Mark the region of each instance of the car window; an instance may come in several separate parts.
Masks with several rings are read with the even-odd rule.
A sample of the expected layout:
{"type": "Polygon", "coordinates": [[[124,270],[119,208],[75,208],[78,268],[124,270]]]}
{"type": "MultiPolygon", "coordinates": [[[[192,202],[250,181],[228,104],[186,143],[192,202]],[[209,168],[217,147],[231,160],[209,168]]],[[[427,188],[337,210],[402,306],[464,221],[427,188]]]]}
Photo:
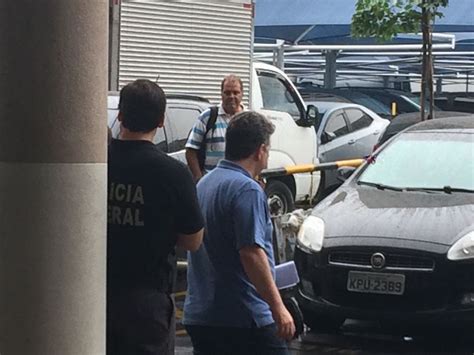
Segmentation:
{"type": "Polygon", "coordinates": [[[388,105],[385,105],[381,102],[377,100],[370,97],[353,97],[353,102],[366,107],[380,115],[389,116],[391,116],[391,111],[388,105]]]}
{"type": "Polygon", "coordinates": [[[349,133],[349,129],[344,118],[343,110],[339,110],[331,114],[324,129],[324,133],[333,138],[340,137],[349,133]]]}
{"type": "Polygon", "coordinates": [[[401,188],[442,188],[446,186],[474,190],[474,176],[473,141],[472,135],[459,133],[410,132],[400,135],[378,154],[374,163],[367,165],[358,180],[364,182],[380,184],[401,188]]]}
{"type": "Polygon", "coordinates": [[[167,126],[168,152],[171,153],[184,149],[189,134],[193,126],[201,112],[198,108],[192,107],[175,107],[169,106],[167,109],[167,124],[164,125],[167,126]]]}
{"type": "Polygon", "coordinates": [[[120,128],[120,124],[117,117],[119,112],[118,109],[110,109],[110,107],[107,111],[108,115],[108,127],[111,129],[112,137],[117,139],[120,128]]]}
{"type": "Polygon", "coordinates": [[[397,113],[401,113],[418,112],[420,111],[419,106],[414,103],[407,100],[401,97],[399,97],[388,95],[382,94],[384,93],[374,94],[368,93],[368,95],[372,95],[390,107],[391,107],[392,103],[396,101],[397,109],[397,113]]]}
{"type": "MultiPolygon", "coordinates": [[[[409,94],[405,94],[407,95],[401,95],[405,100],[413,102],[418,106],[419,106],[421,112],[421,100],[420,96],[409,94]]],[[[429,98],[425,99],[425,112],[429,112],[429,98]]],[[[435,105],[433,105],[433,109],[437,111],[440,111],[441,109],[435,105]]]]}
{"type": "Polygon", "coordinates": [[[367,114],[361,110],[357,108],[347,108],[349,109],[345,109],[346,114],[351,126],[351,130],[354,131],[362,129],[368,127],[372,123],[373,119],[367,114]]]}
{"type": "Polygon", "coordinates": [[[299,120],[301,117],[301,112],[294,98],[293,93],[289,91],[282,80],[274,76],[262,75],[258,76],[261,89],[264,109],[285,112],[289,113],[295,120],[299,120]]]}

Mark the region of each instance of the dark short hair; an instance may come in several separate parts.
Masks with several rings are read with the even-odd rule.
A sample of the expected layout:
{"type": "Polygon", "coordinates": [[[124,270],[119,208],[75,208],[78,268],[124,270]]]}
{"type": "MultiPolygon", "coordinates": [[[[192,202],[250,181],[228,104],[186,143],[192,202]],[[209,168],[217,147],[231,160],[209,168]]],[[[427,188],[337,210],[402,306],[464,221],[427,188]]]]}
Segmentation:
{"type": "Polygon", "coordinates": [[[247,158],[257,151],[262,144],[270,144],[270,137],[273,133],[275,129],[274,125],[263,115],[254,111],[244,111],[233,117],[230,122],[226,132],[226,139],[225,158],[232,161],[238,161],[247,158]]]}
{"type": "Polygon", "coordinates": [[[243,83],[240,77],[236,75],[232,74],[224,77],[221,82],[221,92],[223,92],[225,83],[228,81],[232,82],[235,81],[239,82],[240,87],[242,94],[244,90],[243,85],[243,83]]]}
{"type": "Polygon", "coordinates": [[[122,115],[122,125],[126,128],[133,132],[149,132],[156,128],[163,121],[166,107],[166,97],[164,92],[157,84],[145,79],[138,79],[122,88],[120,92],[119,110],[122,115]]]}

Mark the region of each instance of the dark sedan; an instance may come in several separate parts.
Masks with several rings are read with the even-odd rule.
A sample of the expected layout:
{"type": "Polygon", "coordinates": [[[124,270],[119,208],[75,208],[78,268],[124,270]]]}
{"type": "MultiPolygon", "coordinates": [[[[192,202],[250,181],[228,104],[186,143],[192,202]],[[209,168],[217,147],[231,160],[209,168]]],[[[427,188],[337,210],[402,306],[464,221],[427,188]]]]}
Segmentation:
{"type": "Polygon", "coordinates": [[[383,146],[337,190],[316,206],[299,231],[295,259],[301,280],[298,297],[307,324],[312,328],[337,329],[346,318],[379,320],[382,324],[420,326],[434,326],[445,324],[463,327],[474,327],[474,120],[460,117],[422,122],[409,128],[383,146]]]}

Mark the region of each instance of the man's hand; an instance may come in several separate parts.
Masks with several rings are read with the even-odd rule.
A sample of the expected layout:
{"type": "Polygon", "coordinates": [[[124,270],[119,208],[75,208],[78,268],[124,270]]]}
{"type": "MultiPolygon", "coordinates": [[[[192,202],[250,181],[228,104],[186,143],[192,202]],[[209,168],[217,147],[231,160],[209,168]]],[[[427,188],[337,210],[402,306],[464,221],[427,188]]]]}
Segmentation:
{"type": "Polygon", "coordinates": [[[293,319],[291,315],[286,308],[282,300],[279,292],[273,279],[267,257],[264,250],[256,245],[243,247],[239,250],[241,263],[250,281],[255,287],[257,291],[265,301],[269,304],[272,315],[276,323],[278,332],[278,336],[286,340],[290,340],[294,337],[295,331],[295,327],[293,319]]]}
{"type": "Polygon", "coordinates": [[[277,326],[277,335],[282,338],[288,341],[292,340],[294,336],[296,330],[293,318],[286,308],[285,305],[277,310],[273,311],[272,310],[272,314],[277,326]]]}
{"type": "Polygon", "coordinates": [[[193,176],[194,180],[196,183],[202,178],[203,174],[199,165],[198,152],[198,151],[193,149],[187,148],[185,153],[185,157],[187,161],[188,166],[190,169],[193,176]]]}

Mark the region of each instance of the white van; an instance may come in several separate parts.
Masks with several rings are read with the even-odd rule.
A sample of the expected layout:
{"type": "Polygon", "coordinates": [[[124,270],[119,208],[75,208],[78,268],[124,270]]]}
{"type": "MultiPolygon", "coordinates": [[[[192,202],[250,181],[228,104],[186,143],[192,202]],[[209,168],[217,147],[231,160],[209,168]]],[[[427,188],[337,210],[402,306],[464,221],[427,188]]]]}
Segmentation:
{"type": "MultiPolygon", "coordinates": [[[[294,85],[282,71],[273,66],[258,62],[253,64],[253,72],[250,91],[250,109],[259,111],[268,117],[276,127],[271,139],[271,150],[269,160],[269,168],[279,168],[292,165],[305,164],[317,164],[317,139],[314,125],[317,112],[314,106],[307,108],[294,85]]],[[[169,95],[165,122],[165,129],[158,132],[155,141],[166,153],[186,163],[184,152],[184,146],[187,136],[199,114],[211,105],[207,100],[192,95],[169,95]]],[[[278,206],[278,213],[284,213],[293,209],[296,201],[300,202],[312,199],[315,195],[319,186],[320,172],[311,174],[296,174],[292,176],[275,177],[267,180],[266,191],[274,206],[278,206]]],[[[109,93],[108,104],[108,122],[115,138],[118,132],[118,123],[115,118],[117,113],[118,99],[118,93],[109,93]]]]}

